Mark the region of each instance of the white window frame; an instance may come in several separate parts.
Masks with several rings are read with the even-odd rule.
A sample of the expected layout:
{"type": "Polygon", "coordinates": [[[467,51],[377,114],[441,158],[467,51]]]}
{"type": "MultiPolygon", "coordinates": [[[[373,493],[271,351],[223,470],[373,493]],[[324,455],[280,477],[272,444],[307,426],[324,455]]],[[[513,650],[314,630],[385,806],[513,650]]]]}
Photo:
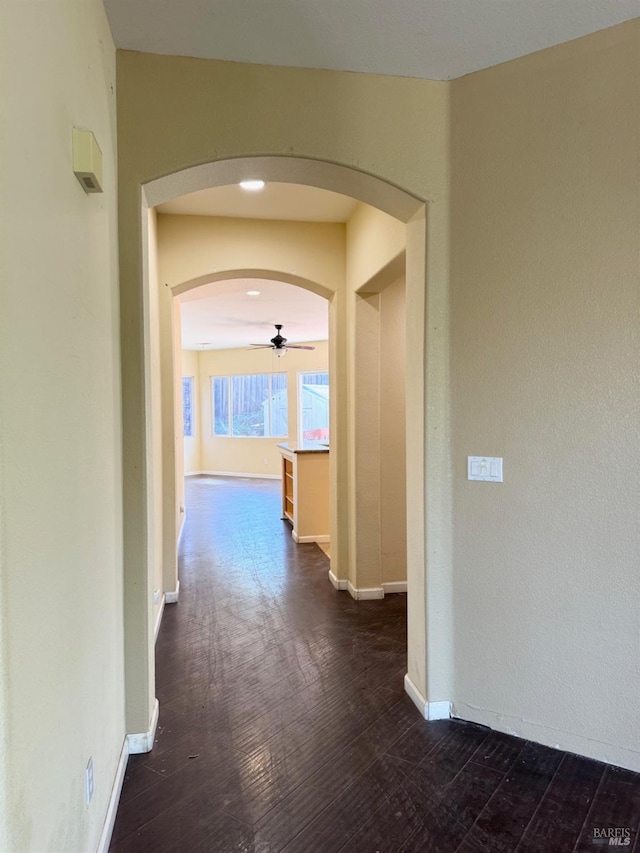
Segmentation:
{"type": "MultiPolygon", "coordinates": [[[[329,371],[327,368],[314,370],[308,369],[297,371],[297,422],[298,442],[302,443],[306,440],[303,436],[303,422],[302,399],[303,398],[302,387],[303,383],[302,378],[304,375],[315,374],[326,374],[329,379],[329,371]]],[[[329,412],[331,405],[330,391],[329,393],[329,412]]],[[[330,387],[328,382],[326,387],[330,387]]]]}
{"type": "Polygon", "coordinates": [[[262,373],[214,375],[209,376],[210,397],[211,429],[212,437],[218,439],[264,439],[271,440],[278,439],[282,440],[287,438],[288,433],[277,435],[272,434],[272,418],[271,405],[267,406],[268,434],[255,436],[247,435],[233,435],[233,385],[232,380],[240,377],[259,376],[268,376],[268,400],[273,396],[272,381],[272,376],[285,376],[285,386],[287,393],[287,416],[289,408],[289,389],[288,377],[286,373],[278,372],[260,372],[262,373]],[[226,379],[227,391],[228,434],[219,434],[215,432],[216,419],[215,414],[214,380],[226,379]]]}

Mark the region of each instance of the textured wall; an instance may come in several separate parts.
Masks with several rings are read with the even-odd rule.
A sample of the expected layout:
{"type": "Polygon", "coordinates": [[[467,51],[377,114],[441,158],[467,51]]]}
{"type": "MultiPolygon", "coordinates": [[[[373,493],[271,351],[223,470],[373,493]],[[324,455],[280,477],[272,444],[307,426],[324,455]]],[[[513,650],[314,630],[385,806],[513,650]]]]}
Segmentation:
{"type": "Polygon", "coordinates": [[[638,233],[640,202],[640,28],[636,22],[461,79],[453,83],[452,341],[456,707],[458,714],[523,735],[640,769],[636,716],[640,691],[640,598],[638,394],[640,275],[638,233]],[[504,485],[466,482],[465,460],[468,453],[504,456],[504,485]]]}
{"type": "Polygon", "coordinates": [[[380,295],[380,423],[380,447],[381,563],[382,582],[406,581],[407,573],[406,508],[406,429],[405,408],[406,348],[405,281],[403,276],[384,289],[380,295]]]}
{"type": "MultiPolygon", "coordinates": [[[[445,83],[146,55],[123,51],[118,54],[118,101],[120,204],[121,296],[126,368],[123,377],[125,455],[127,459],[124,494],[126,523],[125,578],[127,597],[140,614],[146,603],[139,594],[137,574],[147,538],[144,526],[144,487],[140,464],[146,454],[140,349],[143,321],[140,309],[140,186],[155,192],[158,182],[172,186],[175,194],[199,188],[190,179],[203,168],[213,185],[238,180],[236,165],[244,158],[259,158],[267,179],[297,180],[344,192],[408,221],[420,208],[420,201],[428,201],[429,215],[411,223],[408,253],[418,260],[407,265],[407,299],[412,301],[413,319],[407,330],[415,351],[424,351],[426,309],[435,320],[429,328],[428,363],[412,362],[409,379],[413,407],[409,435],[416,469],[408,487],[415,496],[407,522],[415,594],[409,622],[411,645],[408,668],[426,693],[424,562],[426,526],[431,541],[432,629],[440,638],[433,690],[448,696],[447,670],[450,648],[448,608],[439,603],[450,587],[448,524],[447,339],[449,144],[449,86],[445,83]],[[425,467],[431,487],[431,510],[425,515],[423,504],[425,467]],[[424,387],[432,398],[425,435],[424,387]],[[422,449],[426,443],[431,449],[426,457],[422,449]],[[425,262],[426,237],[430,250],[425,262]],[[399,203],[397,187],[404,191],[399,203]]],[[[344,369],[350,352],[345,325],[332,339],[331,369],[344,369]]],[[[339,493],[331,527],[348,517],[350,497],[346,488],[339,493]]],[[[138,712],[130,718],[136,722],[149,715],[145,695],[132,684],[138,712]]],[[[339,298],[332,301],[330,315],[338,323],[345,309],[339,298]]],[[[350,405],[346,395],[333,395],[337,407],[350,405]]],[[[338,547],[341,565],[349,565],[345,547],[338,547]]],[[[146,666],[132,646],[127,657],[146,666]]],[[[332,465],[338,464],[339,447],[332,455],[332,465]]],[[[346,447],[346,434],[340,437],[340,447],[346,447]]],[[[132,615],[131,637],[136,633],[132,615]]]]}
{"type": "Polygon", "coordinates": [[[80,3],[4,3],[0,31],[0,75],[2,79],[1,178],[2,332],[0,336],[0,409],[2,416],[0,499],[1,536],[0,557],[3,671],[0,680],[0,707],[11,712],[1,721],[0,772],[9,783],[0,794],[0,848],[4,851],[59,851],[83,853],[97,848],[124,736],[120,370],[119,353],[115,83],[115,53],[101,2],[90,0],[80,3]],[[91,128],[103,153],[104,195],[86,195],[72,172],[72,127],[91,128]],[[85,805],[85,766],[92,755],[96,790],[91,805],[85,805]]]}

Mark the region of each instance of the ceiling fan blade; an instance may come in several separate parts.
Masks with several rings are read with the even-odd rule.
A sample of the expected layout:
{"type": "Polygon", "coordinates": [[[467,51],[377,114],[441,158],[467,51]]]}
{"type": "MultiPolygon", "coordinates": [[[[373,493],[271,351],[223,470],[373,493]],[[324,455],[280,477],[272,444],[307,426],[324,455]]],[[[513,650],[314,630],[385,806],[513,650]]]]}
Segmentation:
{"type": "Polygon", "coordinates": [[[272,338],[268,344],[250,344],[249,348],[269,348],[276,352],[280,352],[282,355],[288,349],[311,350],[315,350],[315,346],[293,344],[289,344],[286,339],[281,334],[282,324],[275,324],[276,331],[276,335],[272,338]]]}

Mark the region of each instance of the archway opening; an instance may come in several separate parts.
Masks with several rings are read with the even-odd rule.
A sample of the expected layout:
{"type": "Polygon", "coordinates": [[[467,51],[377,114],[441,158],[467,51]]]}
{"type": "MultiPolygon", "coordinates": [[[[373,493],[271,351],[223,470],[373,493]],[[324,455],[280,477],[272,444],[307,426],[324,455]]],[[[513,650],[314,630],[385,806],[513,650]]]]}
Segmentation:
{"type": "MultiPolygon", "coordinates": [[[[184,444],[185,475],[284,480],[282,485],[289,485],[286,507],[284,490],[282,514],[290,523],[293,540],[320,543],[329,554],[331,485],[329,478],[330,396],[328,352],[329,304],[327,297],[313,291],[323,290],[319,284],[310,288],[284,281],[273,272],[268,278],[240,275],[232,270],[230,276],[194,286],[192,282],[174,288],[173,307],[179,314],[180,338],[174,336],[174,364],[182,365],[181,378],[188,398],[182,412],[176,411],[176,445],[184,444]],[[317,482],[284,482],[285,452],[296,468],[317,470],[317,482]],[[270,341],[276,334],[276,323],[287,342],[277,350],[270,341]],[[304,448],[304,459],[294,454],[304,448]]],[[[178,468],[183,455],[178,449],[176,459],[178,493],[185,482],[178,468]]]]}
{"type": "MultiPolygon", "coordinates": [[[[154,327],[149,284],[149,208],[188,191],[227,184],[259,169],[266,179],[338,190],[401,222],[404,240],[401,253],[406,252],[406,340],[408,353],[406,384],[407,411],[406,450],[408,460],[406,482],[407,528],[407,587],[409,591],[409,616],[408,688],[414,700],[426,712],[427,681],[426,660],[427,605],[425,590],[425,445],[426,437],[425,374],[426,238],[427,234],[426,207],[421,201],[375,177],[329,163],[293,158],[268,157],[239,159],[206,164],[150,182],[143,187],[142,234],[145,306],[145,366],[147,395],[147,475],[145,489],[148,498],[153,495],[152,477],[148,475],[153,466],[153,383],[151,379],[154,327]]],[[[330,361],[334,369],[348,374],[335,395],[336,425],[332,470],[338,467],[350,473],[337,485],[332,503],[332,517],[343,524],[347,535],[338,538],[336,556],[341,575],[334,578],[338,586],[357,587],[358,550],[352,532],[358,520],[354,496],[357,485],[357,472],[354,461],[355,419],[351,408],[355,381],[352,353],[354,338],[350,323],[355,323],[355,300],[343,285],[334,291],[331,302],[331,313],[334,332],[331,336],[330,361]]],[[[398,252],[373,269],[368,281],[389,273],[398,262],[398,252]]],[[[154,532],[153,500],[147,499],[147,541],[154,532]]],[[[171,480],[172,473],[163,465],[163,487],[171,480]]],[[[297,269],[295,275],[312,282],[315,277],[297,269]]],[[[138,687],[129,692],[133,704],[142,693],[138,687]]],[[[269,267],[258,265],[251,271],[263,274],[269,267]]],[[[210,277],[220,271],[209,271],[193,278],[210,277]]],[[[234,268],[247,272],[246,259],[234,268]]],[[[149,588],[148,563],[144,588],[149,588]]],[[[278,270],[277,274],[292,274],[290,270],[278,270]]],[[[232,265],[219,274],[228,275],[232,265]]],[[[153,652],[150,642],[149,660],[153,652]]]]}

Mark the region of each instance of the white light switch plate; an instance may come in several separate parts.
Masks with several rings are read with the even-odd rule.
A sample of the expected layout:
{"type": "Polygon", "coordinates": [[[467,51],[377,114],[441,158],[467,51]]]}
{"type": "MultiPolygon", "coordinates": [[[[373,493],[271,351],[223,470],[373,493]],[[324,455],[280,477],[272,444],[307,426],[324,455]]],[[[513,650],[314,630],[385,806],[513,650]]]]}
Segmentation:
{"type": "Polygon", "coordinates": [[[490,457],[468,456],[468,480],[484,481],[489,482],[503,482],[503,458],[499,457],[490,457]]]}

